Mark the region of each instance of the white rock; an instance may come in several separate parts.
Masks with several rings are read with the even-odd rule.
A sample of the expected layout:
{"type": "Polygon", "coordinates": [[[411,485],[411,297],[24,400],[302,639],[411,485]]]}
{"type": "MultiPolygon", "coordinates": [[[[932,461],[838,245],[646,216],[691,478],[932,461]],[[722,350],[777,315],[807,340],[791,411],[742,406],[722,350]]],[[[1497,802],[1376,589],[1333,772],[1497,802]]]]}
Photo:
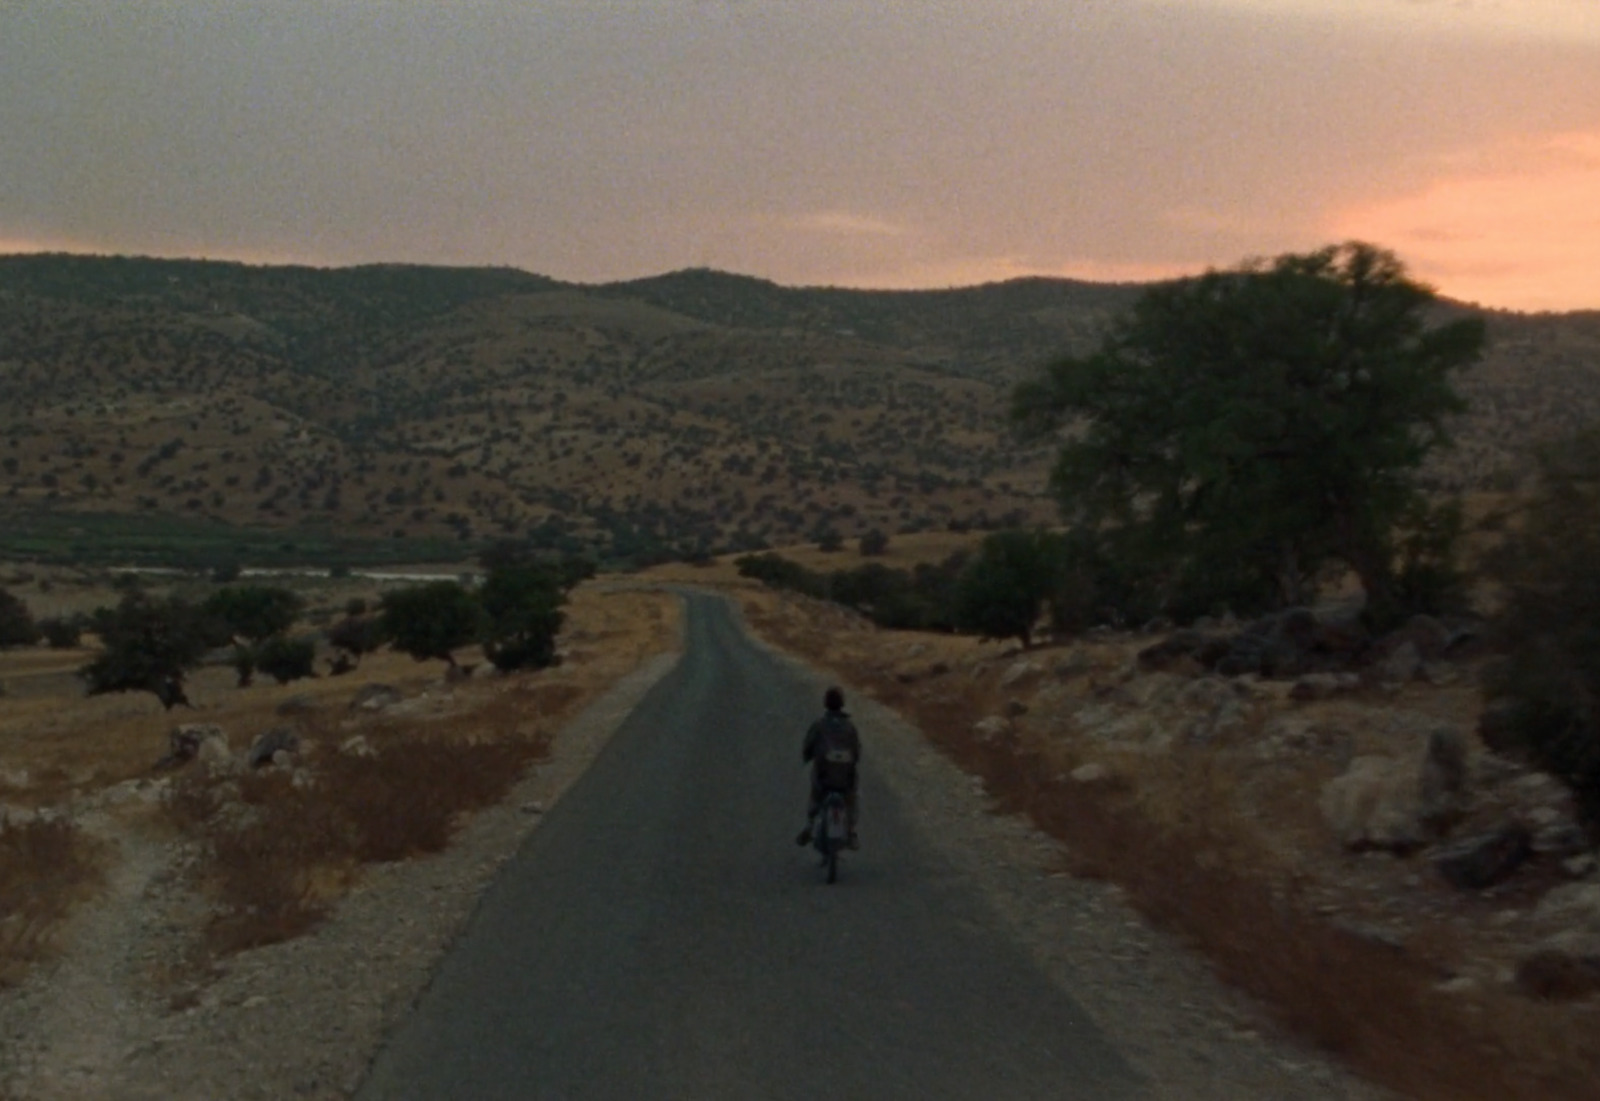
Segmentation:
{"type": "Polygon", "coordinates": [[[1026,680],[1038,677],[1043,671],[1041,666],[1032,661],[1023,660],[1014,663],[1006,669],[999,682],[1002,688],[1012,688],[1026,680]]]}
{"type": "Polygon", "coordinates": [[[339,747],[340,752],[348,756],[367,758],[376,757],[376,752],[366,737],[358,734],[344,740],[339,747]]]}
{"type": "Polygon", "coordinates": [[[1110,775],[1110,770],[1101,762],[1091,762],[1079,766],[1071,771],[1070,776],[1076,782],[1086,784],[1098,782],[1107,779],[1110,775]]]}
{"type": "Polygon", "coordinates": [[[1002,716],[994,715],[983,719],[973,725],[973,732],[985,743],[992,742],[1007,736],[1011,730],[1011,722],[1002,716]]]}
{"type": "Polygon", "coordinates": [[[1324,786],[1318,803],[1324,819],[1346,848],[1410,849],[1426,840],[1421,820],[1417,770],[1398,760],[1383,756],[1365,756],[1354,759],[1346,772],[1324,786]]]}
{"type": "Polygon", "coordinates": [[[1534,916],[1539,923],[1548,927],[1588,929],[1600,936],[1600,883],[1573,883],[1554,888],[1546,894],[1537,907],[1534,916]]]}

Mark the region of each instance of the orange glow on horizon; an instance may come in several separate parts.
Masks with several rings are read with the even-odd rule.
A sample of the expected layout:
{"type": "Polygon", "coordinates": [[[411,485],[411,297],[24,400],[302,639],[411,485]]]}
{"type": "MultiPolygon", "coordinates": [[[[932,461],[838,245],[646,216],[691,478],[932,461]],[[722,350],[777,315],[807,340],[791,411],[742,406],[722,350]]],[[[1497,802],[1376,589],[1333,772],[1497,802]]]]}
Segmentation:
{"type": "Polygon", "coordinates": [[[1578,133],[1523,140],[1477,154],[1468,163],[1446,170],[1411,194],[1343,209],[1331,219],[1330,237],[1370,240],[1395,250],[1417,276],[1435,285],[1447,297],[1489,306],[1527,311],[1600,309],[1600,133],[1578,133]]]}

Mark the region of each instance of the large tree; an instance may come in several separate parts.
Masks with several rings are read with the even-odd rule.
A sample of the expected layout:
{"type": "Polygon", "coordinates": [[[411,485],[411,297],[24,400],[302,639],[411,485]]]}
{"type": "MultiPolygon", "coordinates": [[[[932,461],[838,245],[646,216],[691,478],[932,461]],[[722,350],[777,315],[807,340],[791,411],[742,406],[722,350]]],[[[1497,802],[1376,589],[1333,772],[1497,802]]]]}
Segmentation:
{"type": "Polygon", "coordinates": [[[147,691],[157,696],[165,708],[188,703],[182,682],[188,671],[197,666],[209,647],[207,616],[197,608],[176,597],[159,602],[137,591],[127,594],[115,609],[99,608],[91,622],[103,645],[102,653],[79,671],[92,695],[112,692],[147,691]]]}
{"type": "Polygon", "coordinates": [[[1141,573],[1149,603],[1184,615],[1225,603],[1240,611],[1302,603],[1314,595],[1317,576],[1331,560],[1344,563],[1361,579],[1373,615],[1391,615],[1402,586],[1397,568],[1400,538],[1407,528],[1427,527],[1431,518],[1412,476],[1431,450],[1447,442],[1447,418],[1464,408],[1451,377],[1478,359],[1485,336],[1481,321],[1461,318],[1432,325],[1436,299],[1391,253],[1356,242],[1156,286],[1111,325],[1096,352],[1062,360],[1016,391],[1013,415],[1034,432],[1065,431],[1051,483],[1068,522],[1101,543],[1108,557],[1141,573]]]}

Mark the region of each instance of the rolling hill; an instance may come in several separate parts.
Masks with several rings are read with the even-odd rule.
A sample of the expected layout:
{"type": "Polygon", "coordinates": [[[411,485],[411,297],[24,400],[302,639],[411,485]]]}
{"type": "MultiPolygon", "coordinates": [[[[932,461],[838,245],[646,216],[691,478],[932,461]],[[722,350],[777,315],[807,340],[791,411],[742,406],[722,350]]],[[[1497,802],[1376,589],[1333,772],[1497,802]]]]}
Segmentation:
{"type": "MultiPolygon", "coordinates": [[[[845,535],[1051,519],[1044,491],[1049,452],[1010,440],[1004,416],[1011,386],[1054,356],[1090,348],[1103,324],[1143,288],[1038,278],[957,290],[899,292],[787,287],[703,269],[599,286],[568,284],[515,270],[377,266],[331,269],[52,255],[0,257],[0,533],[0,554],[217,556],[224,555],[464,557],[485,540],[514,536],[620,559],[801,541],[830,530],[845,535]]],[[[1600,314],[1493,315],[1491,354],[1464,384],[1474,408],[1459,427],[1461,446],[1429,475],[1450,488],[1505,488],[1519,477],[1530,442],[1600,416],[1600,314]]]]}

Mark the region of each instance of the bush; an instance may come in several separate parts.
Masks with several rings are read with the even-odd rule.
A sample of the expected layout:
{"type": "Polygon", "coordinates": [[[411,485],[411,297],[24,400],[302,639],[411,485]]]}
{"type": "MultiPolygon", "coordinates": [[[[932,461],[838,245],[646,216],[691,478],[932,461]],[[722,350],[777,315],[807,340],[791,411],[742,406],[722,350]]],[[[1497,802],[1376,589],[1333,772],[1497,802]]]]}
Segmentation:
{"type": "Polygon", "coordinates": [[[280,635],[268,639],[257,647],[255,653],[255,665],[262,672],[270,676],[280,685],[287,684],[293,681],[314,676],[315,645],[310,638],[293,639],[280,635]]]}
{"type": "Polygon", "coordinates": [[[40,631],[24,602],[9,591],[0,589],[0,649],[34,645],[40,637],[40,631]]]}
{"type": "Polygon", "coordinates": [[[759,581],[771,588],[785,589],[820,597],[827,595],[827,583],[822,577],[807,570],[800,565],[774,552],[765,552],[760,554],[746,555],[736,559],[734,563],[739,574],[759,581]]]}
{"type": "MultiPolygon", "coordinates": [[[[384,642],[381,621],[377,618],[358,613],[352,613],[330,626],[326,632],[329,645],[350,655],[357,664],[361,657],[378,649],[384,642]]],[[[359,604],[364,609],[365,601],[359,604]]]]}
{"type": "Polygon", "coordinates": [[[37,627],[51,649],[70,649],[78,647],[81,643],[83,623],[80,618],[52,617],[38,621],[37,627]]]}
{"type": "Polygon", "coordinates": [[[1505,604],[1494,625],[1509,657],[1486,671],[1484,734],[1501,748],[1513,750],[1571,787],[1590,831],[1600,837],[1600,521],[1600,431],[1591,431],[1546,452],[1541,459],[1541,485],[1525,512],[1520,530],[1508,538],[1491,562],[1491,570],[1505,588],[1505,604]]]}
{"type": "Polygon", "coordinates": [[[886,552],[889,544],[889,537],[882,531],[878,529],[872,529],[860,537],[859,544],[859,552],[863,557],[880,556],[886,552]]]}

